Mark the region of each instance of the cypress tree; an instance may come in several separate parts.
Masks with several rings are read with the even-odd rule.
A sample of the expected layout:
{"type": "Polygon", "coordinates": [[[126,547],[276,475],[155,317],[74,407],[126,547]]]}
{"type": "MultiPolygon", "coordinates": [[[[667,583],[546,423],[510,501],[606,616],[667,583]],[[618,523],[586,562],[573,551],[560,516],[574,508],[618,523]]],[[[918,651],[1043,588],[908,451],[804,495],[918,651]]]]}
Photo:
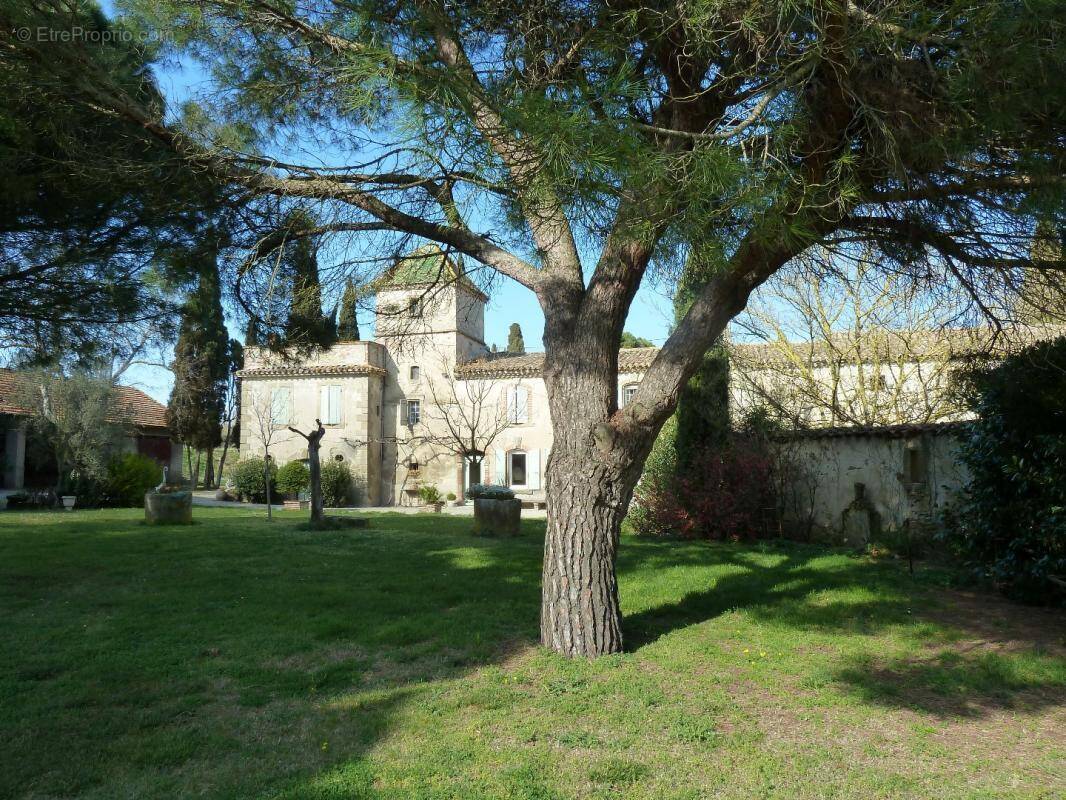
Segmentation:
{"type": "Polygon", "coordinates": [[[507,353],[518,354],[524,354],[525,352],[523,335],[519,324],[516,322],[510,325],[509,330],[507,348],[507,353]]]}
{"type": "Polygon", "coordinates": [[[336,341],[336,328],[333,320],[322,313],[322,295],[319,277],[316,247],[311,237],[292,235],[313,226],[314,222],[308,213],[302,210],[296,210],[287,216],[282,227],[285,235],[282,257],[284,267],[291,284],[290,307],[285,329],[285,338],[288,345],[300,349],[327,347],[336,341]]]}
{"type": "MultiPolygon", "coordinates": [[[[210,485],[213,474],[213,449],[221,443],[221,421],[230,361],[229,339],[224,320],[217,260],[219,243],[215,231],[209,231],[200,245],[182,255],[198,270],[197,284],[183,305],[173,368],[175,379],[167,410],[168,425],[179,440],[196,450],[207,452],[206,485],[210,485]]],[[[192,479],[195,485],[199,469],[199,455],[192,479]]]]}
{"type": "Polygon", "coordinates": [[[342,298],[337,326],[337,333],[339,341],[358,341],[360,337],[356,313],[357,292],[353,281],[349,280],[346,285],[342,298]]]}

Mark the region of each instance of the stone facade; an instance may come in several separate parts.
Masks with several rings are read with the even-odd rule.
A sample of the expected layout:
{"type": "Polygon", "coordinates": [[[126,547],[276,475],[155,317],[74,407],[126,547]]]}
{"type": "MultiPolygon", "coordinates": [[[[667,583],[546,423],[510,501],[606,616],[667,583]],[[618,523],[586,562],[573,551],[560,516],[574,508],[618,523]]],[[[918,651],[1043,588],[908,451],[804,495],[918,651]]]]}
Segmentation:
{"type": "MultiPolygon", "coordinates": [[[[271,456],[280,464],[307,457],[304,439],[286,430],[289,425],[306,432],[321,418],[327,431],[322,443],[323,458],[347,461],[355,477],[359,505],[407,505],[419,503],[418,488],[428,483],[461,499],[468,484],[478,482],[511,486],[522,500],[537,502],[543,500],[544,470],[553,439],[546,390],[540,375],[544,354],[491,354],[484,341],[484,307],[488,298],[462,275],[461,266],[432,253],[428,271],[385,276],[376,288],[376,341],[344,342],[294,361],[255,347],[246,348],[244,369],[239,373],[242,387],[242,454],[263,454],[265,439],[269,439],[271,456]]],[[[626,387],[634,386],[656,352],[653,347],[621,351],[620,401],[626,387]]]]}

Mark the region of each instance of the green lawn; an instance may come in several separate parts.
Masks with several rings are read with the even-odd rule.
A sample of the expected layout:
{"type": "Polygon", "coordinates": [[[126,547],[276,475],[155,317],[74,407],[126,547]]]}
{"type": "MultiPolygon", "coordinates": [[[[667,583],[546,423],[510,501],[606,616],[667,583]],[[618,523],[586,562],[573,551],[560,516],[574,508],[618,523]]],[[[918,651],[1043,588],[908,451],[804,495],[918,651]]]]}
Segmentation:
{"type": "Polygon", "coordinates": [[[568,662],[536,647],[542,523],[528,522],[520,540],[479,540],[468,535],[469,519],[378,515],[368,531],[309,533],[296,529],[297,516],[282,515],[271,525],[253,511],[196,508],[197,525],[183,529],[148,529],[134,510],[0,515],[0,797],[211,798],[741,798],[1062,797],[1066,787],[1066,642],[1061,617],[936,588],[931,575],[912,580],[899,565],[804,546],[730,546],[623,539],[620,578],[630,652],[592,662],[568,662]]]}

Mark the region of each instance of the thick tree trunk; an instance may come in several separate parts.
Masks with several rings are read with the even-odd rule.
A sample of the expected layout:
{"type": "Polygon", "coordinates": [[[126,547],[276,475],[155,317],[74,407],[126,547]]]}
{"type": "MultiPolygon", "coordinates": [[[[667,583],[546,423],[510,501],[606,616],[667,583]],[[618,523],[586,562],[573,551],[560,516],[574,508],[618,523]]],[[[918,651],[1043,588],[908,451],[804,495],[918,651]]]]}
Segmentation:
{"type": "Polygon", "coordinates": [[[634,437],[624,442],[616,442],[611,418],[616,409],[615,355],[587,340],[546,361],[556,367],[545,374],[555,438],[546,471],[547,525],[542,583],[541,644],[569,657],[592,657],[620,651],[624,647],[615,566],[621,526],[639,474],[643,444],[634,437]]]}

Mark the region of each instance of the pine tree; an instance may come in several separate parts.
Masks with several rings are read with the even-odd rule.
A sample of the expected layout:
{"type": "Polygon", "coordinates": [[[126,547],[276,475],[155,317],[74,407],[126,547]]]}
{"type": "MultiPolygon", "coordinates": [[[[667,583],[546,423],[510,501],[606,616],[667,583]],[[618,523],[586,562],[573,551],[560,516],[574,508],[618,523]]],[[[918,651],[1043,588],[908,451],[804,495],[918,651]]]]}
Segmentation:
{"type": "Polygon", "coordinates": [[[337,326],[338,341],[359,341],[360,337],[356,312],[356,306],[357,294],[354,282],[349,280],[346,285],[342,298],[337,326]]]}
{"type": "Polygon", "coordinates": [[[523,335],[519,324],[516,322],[510,325],[509,330],[507,348],[507,353],[518,354],[524,354],[525,352],[523,335]]]}
{"type": "Polygon", "coordinates": [[[250,318],[246,328],[244,346],[258,346],[261,344],[259,326],[257,322],[254,318],[250,318]]]}
{"type": "MultiPolygon", "coordinates": [[[[195,450],[207,452],[206,485],[210,485],[213,471],[213,449],[221,443],[220,426],[230,360],[229,338],[224,322],[217,260],[218,240],[214,231],[208,231],[199,246],[181,256],[198,269],[198,282],[183,306],[173,369],[175,380],[167,411],[168,424],[178,439],[195,450]]],[[[192,476],[195,485],[199,469],[197,455],[197,465],[192,476]]]]}

